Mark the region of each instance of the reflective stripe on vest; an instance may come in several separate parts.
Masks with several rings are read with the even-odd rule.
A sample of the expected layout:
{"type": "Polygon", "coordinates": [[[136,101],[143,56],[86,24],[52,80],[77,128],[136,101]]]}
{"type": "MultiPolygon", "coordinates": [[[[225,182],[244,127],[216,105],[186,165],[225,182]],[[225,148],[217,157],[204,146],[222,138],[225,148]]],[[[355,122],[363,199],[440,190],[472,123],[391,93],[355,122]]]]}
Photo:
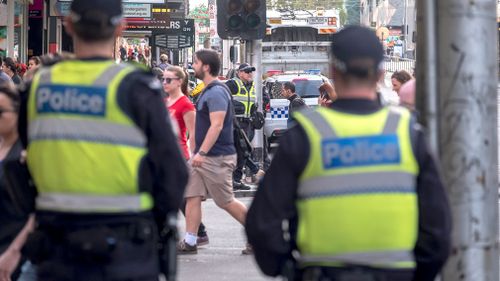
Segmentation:
{"type": "Polygon", "coordinates": [[[318,197],[376,193],[415,193],[414,175],[397,172],[377,172],[376,174],[372,173],[362,173],[358,174],[354,177],[351,175],[338,175],[307,179],[302,182],[298,191],[298,198],[305,199],[318,197]],[[372,180],[376,177],[377,181],[372,180]]]}
{"type": "Polygon", "coordinates": [[[410,114],[406,110],[397,108],[385,108],[372,114],[364,115],[348,114],[325,108],[299,112],[295,114],[296,119],[306,132],[310,145],[310,157],[305,169],[300,177],[297,205],[299,221],[297,236],[297,243],[301,256],[300,262],[305,266],[341,266],[347,264],[355,264],[387,268],[413,268],[415,264],[412,251],[416,242],[418,227],[418,216],[416,192],[416,178],[418,167],[411,145],[410,134],[410,114]]]}
{"type": "Polygon", "coordinates": [[[28,118],[29,122],[28,133],[29,142],[28,149],[28,164],[39,193],[37,201],[37,209],[71,212],[122,212],[150,210],[154,204],[150,194],[141,191],[139,187],[139,168],[146,153],[147,140],[145,135],[120,107],[117,102],[118,88],[125,77],[137,68],[130,65],[120,65],[110,61],[85,61],[71,60],[61,62],[49,68],[42,68],[34,78],[28,103],[28,118]]]}
{"type": "Polygon", "coordinates": [[[69,194],[45,193],[37,197],[36,204],[38,210],[48,210],[66,212],[89,213],[99,212],[100,213],[117,212],[135,212],[142,211],[144,203],[152,204],[151,197],[145,193],[135,195],[103,196],[102,195],[98,196],[78,194],[77,195],[69,194]]]}
{"type": "Polygon", "coordinates": [[[251,110],[252,106],[255,102],[256,97],[255,94],[254,86],[254,82],[252,82],[252,86],[249,91],[247,89],[242,81],[238,78],[234,78],[233,80],[234,80],[238,87],[238,91],[234,96],[233,94],[233,99],[240,102],[244,105],[245,109],[245,113],[242,115],[236,115],[236,117],[246,117],[246,118],[250,117],[251,110]]]}
{"type": "Polygon", "coordinates": [[[100,122],[85,120],[62,119],[54,118],[37,119],[30,123],[29,130],[30,141],[43,140],[80,140],[92,142],[130,146],[143,148],[146,144],[146,138],[138,128],[104,121],[100,122]]]}

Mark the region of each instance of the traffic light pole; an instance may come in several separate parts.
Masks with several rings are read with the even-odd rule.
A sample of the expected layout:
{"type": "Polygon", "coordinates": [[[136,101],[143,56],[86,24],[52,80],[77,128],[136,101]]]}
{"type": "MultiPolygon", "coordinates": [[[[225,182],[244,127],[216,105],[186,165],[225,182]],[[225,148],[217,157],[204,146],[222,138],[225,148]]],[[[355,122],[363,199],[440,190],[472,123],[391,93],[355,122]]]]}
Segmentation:
{"type": "Polygon", "coordinates": [[[438,90],[437,65],[437,18],[436,14],[437,4],[435,0],[420,0],[416,1],[417,9],[417,49],[416,81],[419,81],[416,84],[416,102],[418,111],[422,113],[419,120],[427,130],[427,139],[432,152],[438,154],[438,129],[437,108],[439,99],[438,90]]]}
{"type": "Polygon", "coordinates": [[[496,12],[496,0],[471,1],[467,0],[437,0],[438,37],[438,86],[440,99],[439,106],[439,143],[443,175],[453,215],[452,250],[443,274],[443,281],[486,281],[499,280],[499,259],[498,172],[497,82],[498,76],[496,12]]]}
{"type": "MultiPolygon", "coordinates": [[[[262,40],[252,40],[251,43],[252,49],[251,47],[252,52],[251,54],[252,64],[256,69],[254,76],[254,84],[256,95],[257,111],[263,113],[263,104],[262,81],[262,40]]],[[[258,162],[262,164],[264,159],[264,145],[264,141],[263,128],[255,131],[254,143],[255,155],[258,162]]]]}

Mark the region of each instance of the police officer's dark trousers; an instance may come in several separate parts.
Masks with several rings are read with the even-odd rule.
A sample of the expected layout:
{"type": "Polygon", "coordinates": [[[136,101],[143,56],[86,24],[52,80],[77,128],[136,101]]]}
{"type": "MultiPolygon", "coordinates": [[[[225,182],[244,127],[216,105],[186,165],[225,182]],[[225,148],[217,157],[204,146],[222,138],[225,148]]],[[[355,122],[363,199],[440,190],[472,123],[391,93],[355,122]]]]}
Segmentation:
{"type": "Polygon", "coordinates": [[[28,239],[27,250],[31,259],[37,266],[39,281],[68,281],[72,280],[81,281],[106,281],[110,280],[123,281],[157,281],[159,274],[159,264],[157,248],[157,229],[150,215],[84,215],[65,215],[50,213],[36,213],[39,224],[36,231],[28,239]]]}
{"type": "MultiPolygon", "coordinates": [[[[240,182],[242,178],[243,174],[243,169],[246,165],[249,168],[251,173],[254,174],[258,172],[259,168],[258,163],[255,163],[251,157],[251,152],[246,149],[238,144],[239,140],[235,139],[237,155],[237,163],[236,168],[233,173],[233,180],[236,182],[240,182]]],[[[238,118],[238,123],[239,121],[240,126],[247,135],[248,139],[251,141],[254,136],[254,131],[249,120],[245,118],[238,118]]]]}

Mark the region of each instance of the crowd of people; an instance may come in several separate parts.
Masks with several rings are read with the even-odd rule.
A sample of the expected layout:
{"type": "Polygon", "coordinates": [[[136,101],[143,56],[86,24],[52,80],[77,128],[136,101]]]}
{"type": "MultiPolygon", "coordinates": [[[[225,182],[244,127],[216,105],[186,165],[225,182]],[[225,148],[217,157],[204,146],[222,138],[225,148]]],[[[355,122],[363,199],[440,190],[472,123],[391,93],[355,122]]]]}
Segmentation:
{"type": "MultiPolygon", "coordinates": [[[[289,126],[267,172],[252,159],[251,146],[254,130],[260,127],[255,101],[254,66],[244,63],[239,65],[236,77],[224,83],[218,79],[221,63],[218,52],[204,49],[195,52],[191,71],[170,64],[165,54],[158,66],[150,71],[133,64],[117,64],[110,55],[123,24],[121,0],[73,0],[65,29],[75,40],[75,54],[54,54],[30,58],[25,74],[13,59],[2,60],[0,76],[0,267],[0,281],[90,280],[153,281],[161,274],[170,277],[172,260],[179,254],[198,254],[198,247],[209,244],[208,232],[202,221],[202,202],[209,197],[246,229],[248,240],[241,253],[254,255],[261,270],[268,276],[282,275],[291,280],[371,280],[433,281],[447,259],[450,248],[450,210],[436,164],[413,112],[405,108],[386,106],[378,101],[377,84],[384,75],[380,70],[384,49],[371,29],[356,26],[348,27],[334,35],[332,45],[334,84],[324,83],[320,88],[319,107],[310,109],[296,93],[293,82],[282,85],[283,96],[290,100],[292,115],[289,126]],[[241,180],[245,168],[259,185],[250,209],[235,197],[234,191],[245,187],[241,180]],[[176,220],[179,209],[185,214],[185,234],[173,248],[164,249],[175,238],[176,220]],[[188,78],[192,75],[201,81],[199,88],[190,87],[188,78]]],[[[415,82],[406,72],[393,74],[393,86],[404,106],[413,104],[415,82]]]]}

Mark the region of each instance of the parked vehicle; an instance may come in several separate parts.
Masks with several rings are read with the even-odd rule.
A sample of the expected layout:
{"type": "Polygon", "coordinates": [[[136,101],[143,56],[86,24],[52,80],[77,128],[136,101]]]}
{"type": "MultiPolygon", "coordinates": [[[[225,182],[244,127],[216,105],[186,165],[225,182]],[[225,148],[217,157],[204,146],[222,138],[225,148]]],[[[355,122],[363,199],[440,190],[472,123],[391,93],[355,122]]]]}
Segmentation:
{"type": "Polygon", "coordinates": [[[264,134],[267,139],[269,147],[277,144],[279,137],[283,135],[287,128],[287,121],[289,117],[289,100],[283,97],[281,92],[283,83],[290,81],[294,83],[296,87],[296,94],[302,98],[309,107],[313,107],[318,106],[319,86],[329,79],[321,74],[316,69],[315,71],[289,72],[279,74],[275,74],[264,81],[264,89],[270,98],[270,102],[266,106],[264,130],[264,134]]]}

